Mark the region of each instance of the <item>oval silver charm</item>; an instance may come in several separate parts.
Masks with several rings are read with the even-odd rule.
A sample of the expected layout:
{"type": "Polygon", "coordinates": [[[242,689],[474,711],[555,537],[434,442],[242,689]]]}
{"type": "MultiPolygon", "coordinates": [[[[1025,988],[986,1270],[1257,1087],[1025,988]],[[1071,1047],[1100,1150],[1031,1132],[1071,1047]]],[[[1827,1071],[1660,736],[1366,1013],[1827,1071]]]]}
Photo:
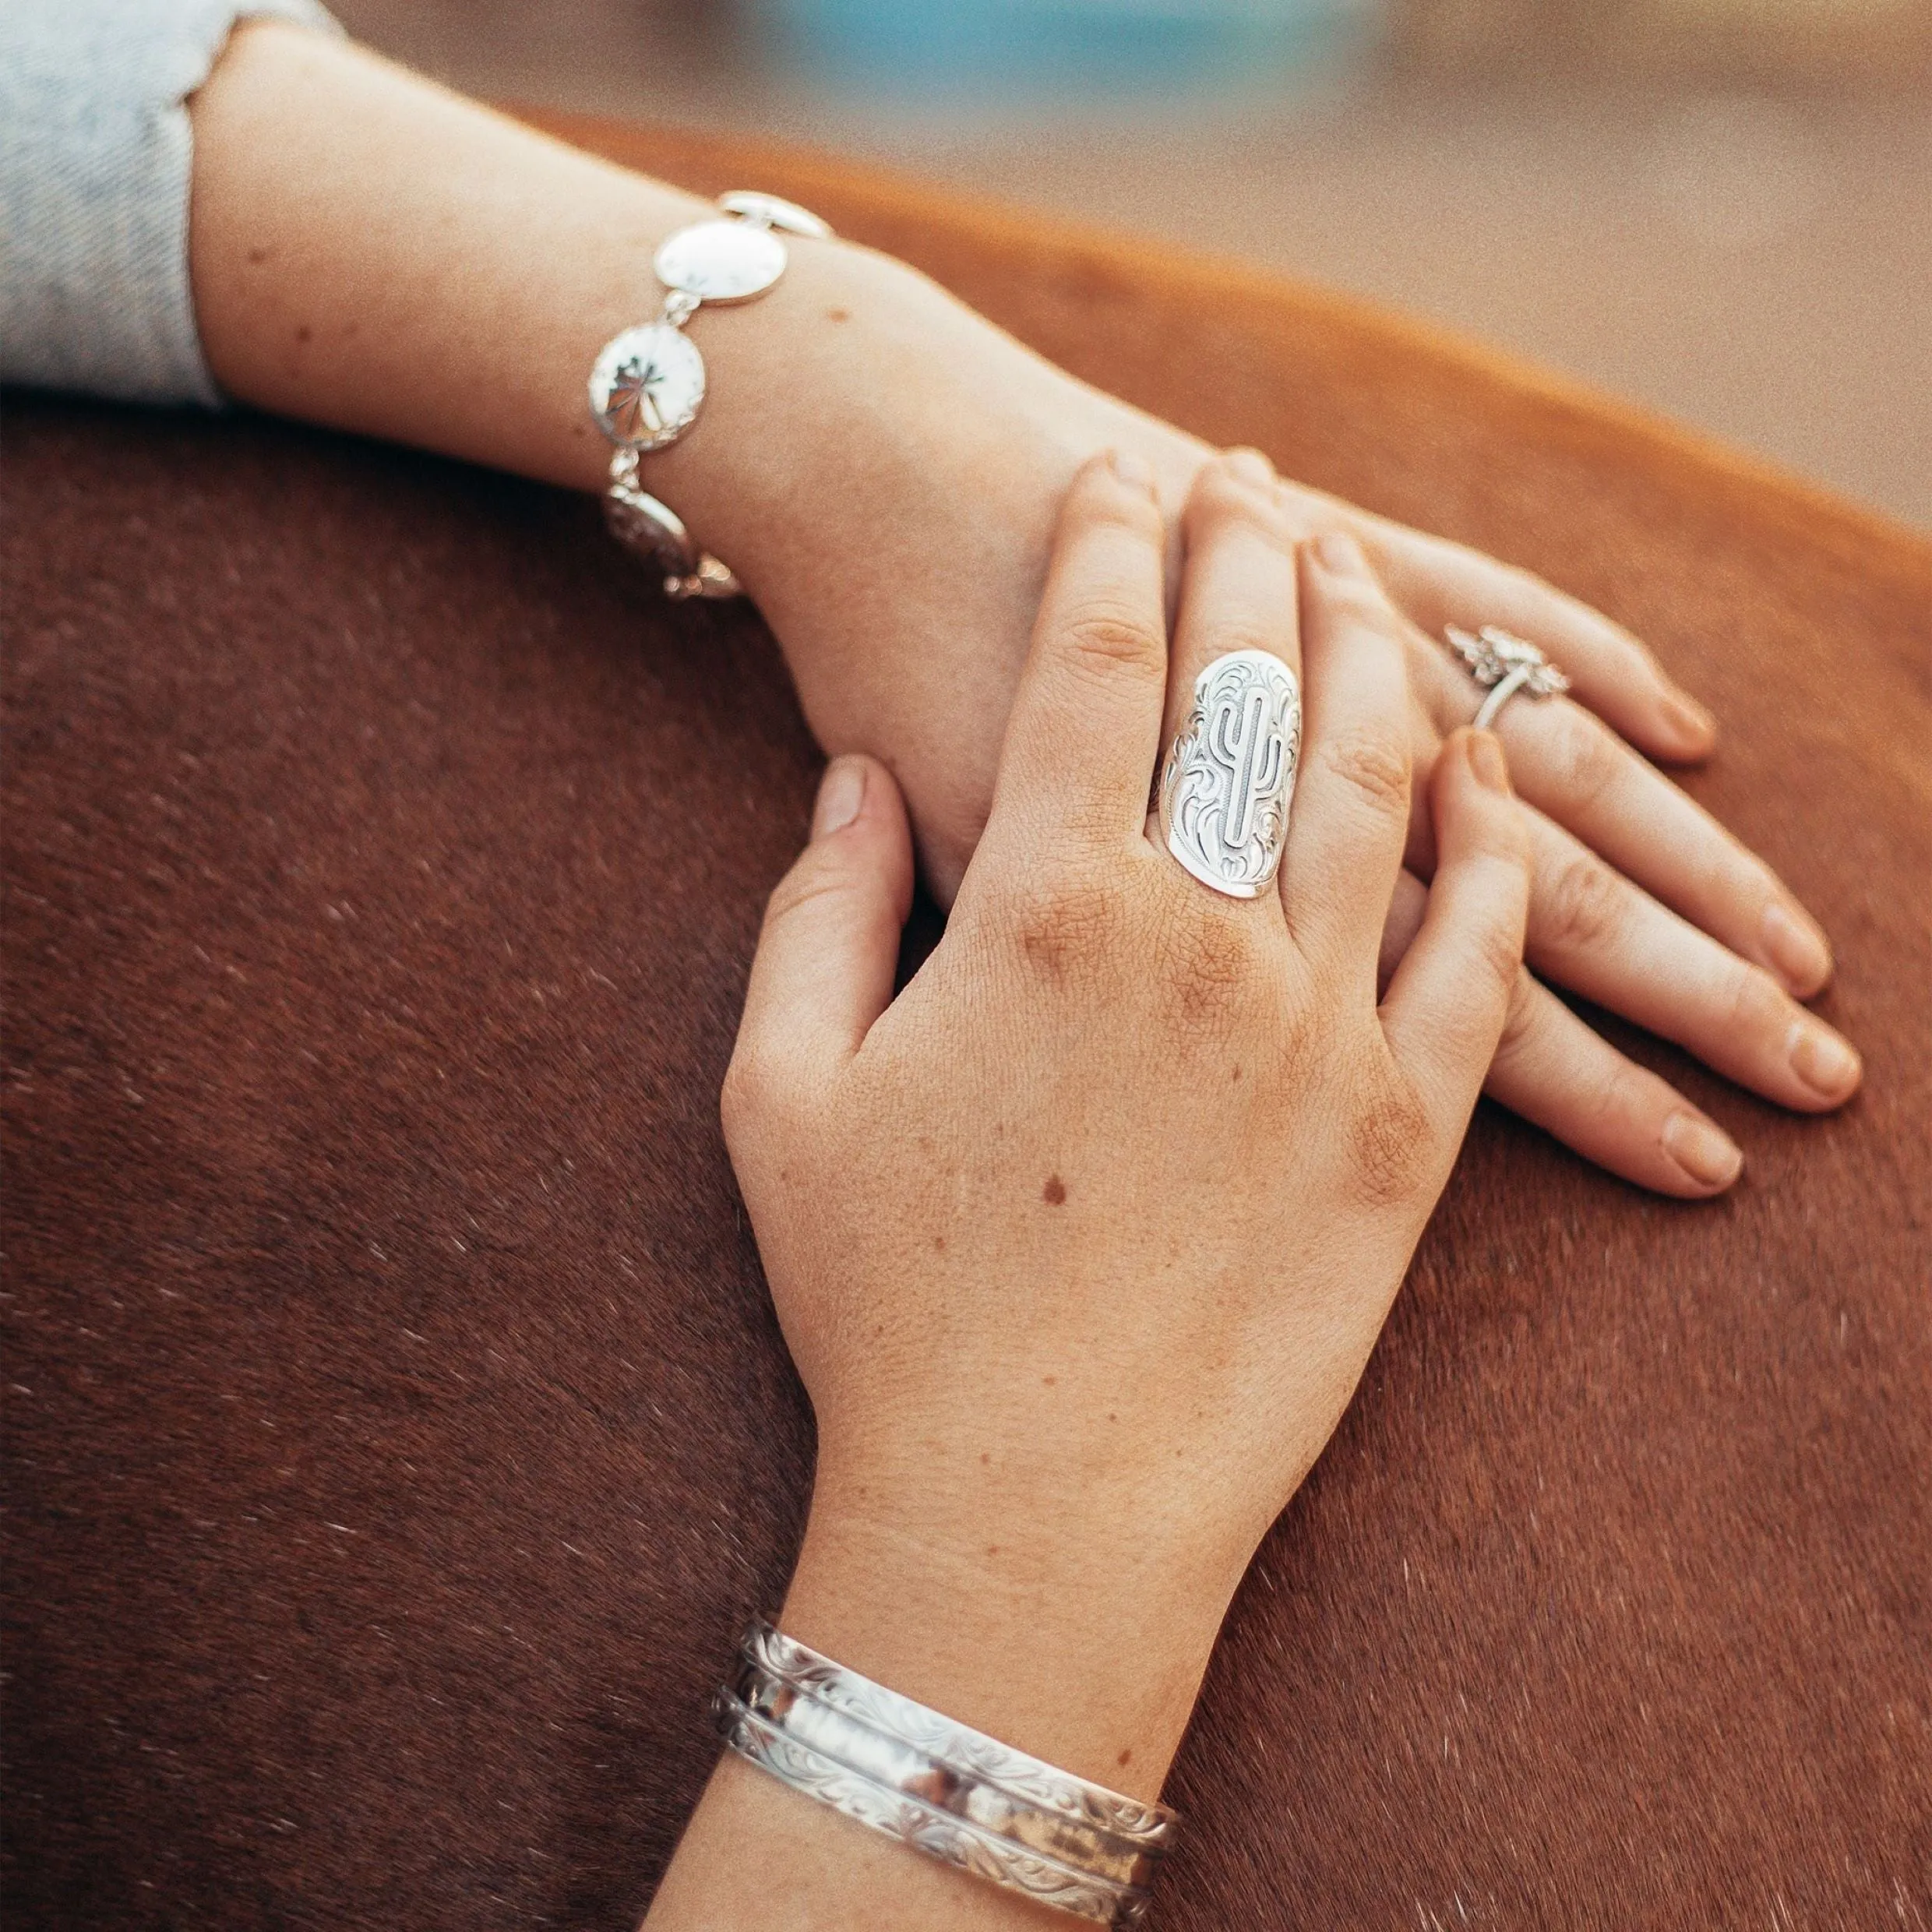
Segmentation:
{"type": "Polygon", "coordinates": [[[783,274],[788,258],[784,242],[769,229],[740,220],[721,219],[706,221],[678,231],[664,240],[654,258],[654,273],[665,286],[710,302],[724,304],[749,300],[770,288],[783,274]]]}
{"type": "Polygon", "coordinates": [[[794,234],[816,239],[830,239],[834,233],[829,224],[809,210],[783,198],[755,191],[732,191],[718,197],[718,205],[728,213],[763,227],[777,229],[794,234]]]}
{"type": "Polygon", "coordinates": [[[591,407],[604,432],[615,443],[643,450],[658,449],[677,439],[696,418],[703,400],[706,379],[703,361],[697,348],[679,330],[664,323],[651,323],[624,330],[606,344],[593,368],[589,384],[591,407]]]}
{"type": "Polygon", "coordinates": [[[682,579],[696,573],[700,555],[682,520],[661,501],[641,488],[636,481],[635,453],[626,453],[633,467],[626,477],[614,477],[603,499],[607,524],[613,535],[627,547],[650,558],[670,579],[682,579]]]}
{"type": "Polygon", "coordinates": [[[1301,712],[1297,680],[1282,661],[1266,651],[1243,649],[1208,664],[1196,680],[1193,707],[1168,755],[1159,790],[1159,821],[1169,851],[1192,876],[1218,892],[1244,900],[1259,897],[1276,876],[1283,848],[1299,749],[1301,712]]]}

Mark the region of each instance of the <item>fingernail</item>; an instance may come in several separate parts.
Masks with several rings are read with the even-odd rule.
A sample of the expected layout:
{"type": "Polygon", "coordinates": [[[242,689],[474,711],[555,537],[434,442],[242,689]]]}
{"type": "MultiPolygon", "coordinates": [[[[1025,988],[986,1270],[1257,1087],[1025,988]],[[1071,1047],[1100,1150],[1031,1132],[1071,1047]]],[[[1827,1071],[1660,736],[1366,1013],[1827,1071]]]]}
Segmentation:
{"type": "Polygon", "coordinates": [[[1325,531],[1315,538],[1314,548],[1318,559],[1325,569],[1337,574],[1366,574],[1366,562],[1360,546],[1352,536],[1340,531],[1325,531]]]}
{"type": "Polygon", "coordinates": [[[1493,733],[1486,731],[1472,731],[1468,735],[1468,754],[1470,765],[1479,782],[1493,791],[1507,795],[1511,792],[1507,760],[1499,740],[1493,733]]]}
{"type": "Polygon", "coordinates": [[[1660,709],[1672,732],[1680,739],[1699,745],[1707,743],[1715,733],[1715,721],[1712,714],[1687,696],[1668,693],[1659,699],[1660,709]]]}
{"type": "Polygon", "coordinates": [[[827,837],[851,823],[858,814],[864,799],[866,774],[862,763],[855,758],[841,758],[830,763],[821,780],[813,818],[811,837],[815,841],[827,837]]]}
{"type": "Polygon", "coordinates": [[[1231,473],[1250,483],[1264,486],[1271,485],[1277,480],[1274,467],[1266,457],[1254,450],[1243,448],[1229,452],[1224,459],[1226,467],[1231,473]]]}
{"type": "Polygon", "coordinates": [[[1155,483],[1154,472],[1149,462],[1137,453],[1118,449],[1109,452],[1108,462],[1116,479],[1126,487],[1151,494],[1155,483]]]}
{"type": "Polygon", "coordinates": [[[1789,1063],[1800,1081],[1822,1098],[1835,1102],[1848,1096],[1858,1083],[1862,1064],[1854,1049],[1823,1023],[1808,1018],[1793,1022],[1789,1043],[1789,1063]]]}
{"type": "Polygon", "coordinates": [[[1761,921],[1765,948],[1789,991],[1804,996],[1817,991],[1829,977],[1832,966],[1830,950],[1822,936],[1777,902],[1768,904],[1761,921]]]}
{"type": "Polygon", "coordinates": [[[1672,1115],[1662,1130],[1661,1141],[1664,1151],[1698,1186],[1719,1190],[1730,1186],[1742,1169],[1743,1155],[1737,1146],[1715,1124],[1700,1116],[1682,1111],[1672,1115]]]}

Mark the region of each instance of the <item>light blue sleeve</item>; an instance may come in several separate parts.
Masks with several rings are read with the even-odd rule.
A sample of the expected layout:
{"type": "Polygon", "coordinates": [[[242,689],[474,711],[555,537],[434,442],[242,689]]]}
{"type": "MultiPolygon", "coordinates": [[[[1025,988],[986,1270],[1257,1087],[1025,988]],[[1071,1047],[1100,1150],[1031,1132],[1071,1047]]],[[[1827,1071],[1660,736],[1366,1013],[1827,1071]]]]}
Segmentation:
{"type": "Polygon", "coordinates": [[[271,15],[339,32],[317,0],[0,0],[0,380],[154,404],[221,402],[199,347],[186,257],[192,136],[185,100],[206,79],[238,18],[271,15]]]}

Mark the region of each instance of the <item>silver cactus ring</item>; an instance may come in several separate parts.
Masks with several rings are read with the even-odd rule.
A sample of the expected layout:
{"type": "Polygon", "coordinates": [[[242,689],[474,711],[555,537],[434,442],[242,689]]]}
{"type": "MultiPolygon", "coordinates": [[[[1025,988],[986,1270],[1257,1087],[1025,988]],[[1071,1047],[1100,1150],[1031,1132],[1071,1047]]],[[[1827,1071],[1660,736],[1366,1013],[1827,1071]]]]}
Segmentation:
{"type": "Polygon", "coordinates": [[[1300,745],[1301,707],[1298,681],[1285,664],[1267,651],[1250,649],[1229,653],[1207,665],[1196,679],[1192,708],[1167,754],[1157,792],[1162,832],[1169,852],[1194,879],[1229,897],[1253,900],[1270,888],[1277,874],[1285,844],[1300,745]]]}

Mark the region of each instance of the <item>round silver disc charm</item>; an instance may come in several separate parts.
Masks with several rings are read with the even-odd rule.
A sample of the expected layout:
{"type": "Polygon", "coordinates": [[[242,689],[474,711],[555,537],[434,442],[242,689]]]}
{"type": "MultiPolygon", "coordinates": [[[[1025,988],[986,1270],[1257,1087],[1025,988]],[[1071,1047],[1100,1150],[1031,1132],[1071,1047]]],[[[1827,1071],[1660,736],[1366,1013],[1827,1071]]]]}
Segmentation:
{"type": "Polygon", "coordinates": [[[704,398],[706,377],[703,358],[696,347],[679,330],[654,323],[624,330],[605,345],[593,368],[589,384],[590,404],[600,425],[614,442],[640,450],[654,450],[674,442],[695,421],[704,398]]]}
{"type": "Polygon", "coordinates": [[[655,273],[665,286],[716,304],[748,301],[770,288],[784,273],[788,257],[784,242],[770,230],[743,221],[719,219],[704,222],[675,231],[661,245],[653,261],[655,273]]]}
{"type": "Polygon", "coordinates": [[[753,191],[734,191],[719,196],[718,205],[728,213],[762,226],[816,239],[830,239],[834,232],[827,223],[796,203],[774,196],[753,191]]]}

